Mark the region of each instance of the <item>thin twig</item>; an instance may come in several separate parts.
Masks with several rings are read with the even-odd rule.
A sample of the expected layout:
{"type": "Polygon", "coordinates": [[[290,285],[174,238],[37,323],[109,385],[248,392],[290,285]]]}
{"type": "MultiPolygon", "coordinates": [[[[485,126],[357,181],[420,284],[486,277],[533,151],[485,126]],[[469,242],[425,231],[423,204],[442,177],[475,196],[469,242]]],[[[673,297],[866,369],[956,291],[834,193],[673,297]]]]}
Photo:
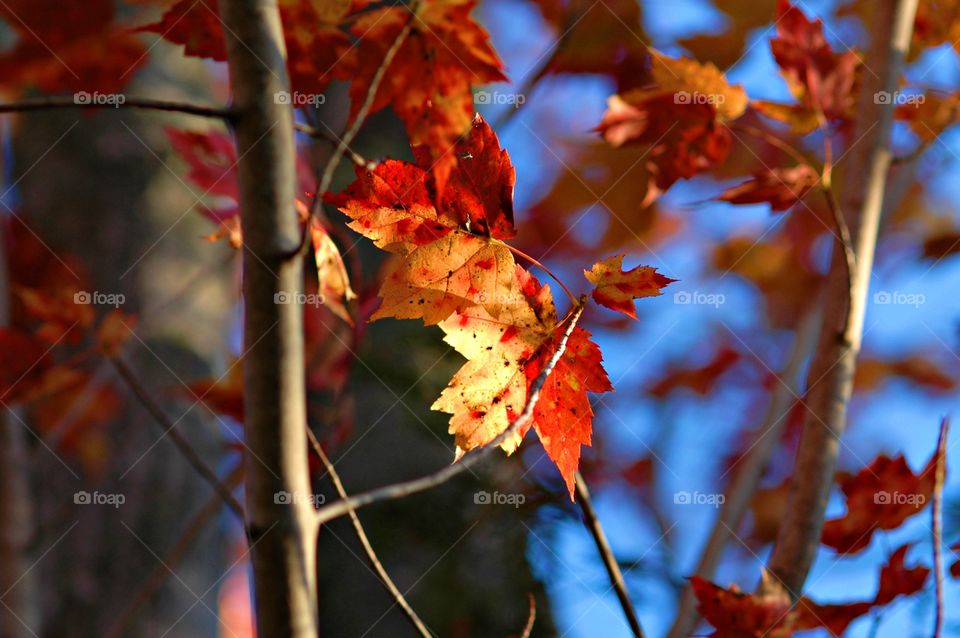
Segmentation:
{"type": "Polygon", "coordinates": [[[435,472],[417,479],[388,485],[355,495],[321,507],[316,512],[317,521],[322,524],[357,509],[374,503],[402,498],[440,485],[474,466],[489,455],[502,444],[512,437],[532,420],[534,409],[547,378],[556,366],[566,349],[568,341],[584,310],[583,299],[580,304],[575,307],[569,317],[567,327],[553,355],[530,387],[524,408],[518,417],[508,426],[506,430],[484,446],[467,453],[457,461],[435,472]]]}
{"type": "Polygon", "coordinates": [[[815,111],[819,127],[823,138],[824,160],[821,172],[820,185],[831,213],[844,256],[848,288],[854,291],[856,284],[856,257],[849,227],[838,200],[834,189],[832,179],[834,162],[833,155],[833,146],[830,128],[825,116],[819,104],[814,103],[815,111]]]}
{"type": "Polygon", "coordinates": [[[76,95],[72,96],[32,98],[10,103],[0,103],[0,113],[24,112],[71,108],[89,109],[96,108],[105,110],[127,108],[163,111],[210,118],[229,120],[234,114],[229,108],[181,103],[151,98],[143,98],[123,96],[109,96],[113,100],[109,103],[104,103],[91,99],[86,101],[76,95]]]}
{"type": "Polygon", "coordinates": [[[644,634],[628,592],[617,561],[607,540],[594,508],[588,487],[582,475],[577,471],[575,475],[575,484],[578,503],[584,515],[584,523],[592,536],[602,559],[612,586],[615,591],[632,632],[635,638],[643,638],[644,634]]]}
{"type": "Polygon", "coordinates": [[[166,415],[163,410],[153,397],[149,394],[141,381],[123,360],[119,356],[109,358],[120,377],[127,385],[142,406],[164,430],[164,436],[169,437],[183,457],[195,470],[215,491],[232,512],[242,521],[244,520],[244,508],[236,499],[228,486],[221,481],[216,474],[199,455],[188,440],[176,429],[176,425],[166,415]]]}
{"type": "Polygon", "coordinates": [[[318,198],[327,191],[333,178],[334,173],[347,149],[359,132],[373,104],[380,85],[395,56],[411,31],[415,20],[415,7],[410,6],[411,13],[410,18],[398,34],[390,47],[385,54],[381,63],[371,80],[366,96],[357,113],[352,125],[345,132],[340,140],[323,173],[318,188],[318,198]]]}
{"type": "MultiPolygon", "coordinates": [[[[338,140],[334,134],[302,122],[295,122],[294,129],[299,132],[303,133],[314,139],[319,139],[325,141],[331,145],[336,146],[340,144],[340,140],[338,140]]],[[[354,164],[358,166],[367,168],[375,163],[368,160],[348,147],[346,147],[345,151],[347,155],[354,164]]]]}
{"type": "MultiPolygon", "coordinates": [[[[377,556],[362,525],[358,516],[355,511],[351,510],[348,513],[356,535],[362,546],[372,567],[376,572],[385,587],[421,636],[425,638],[435,638],[428,629],[410,605],[393,581],[377,556]]],[[[312,431],[308,427],[307,438],[310,446],[323,463],[340,498],[347,499],[348,495],[334,466],[323,450],[312,431]]]]}
{"type": "Polygon", "coordinates": [[[533,593],[528,593],[528,599],[529,609],[527,621],[523,631],[520,636],[520,638],[529,638],[532,632],[536,618],[536,600],[533,593]]]}
{"type": "MultiPolygon", "coordinates": [[[[163,557],[137,591],[112,625],[105,634],[107,638],[119,638],[130,635],[130,627],[142,607],[149,602],[172,573],[174,568],[184,557],[190,548],[207,526],[210,520],[220,511],[222,504],[218,494],[214,494],[191,519],[174,544],[163,557]]],[[[242,468],[238,467],[238,474],[242,468]]]]}
{"type": "Polygon", "coordinates": [[[942,542],[943,516],[942,508],[943,502],[943,490],[946,473],[946,444],[949,428],[949,419],[945,417],[941,423],[937,451],[934,487],[932,497],[932,523],[933,545],[935,597],[935,613],[933,638],[940,638],[942,631],[944,607],[943,582],[944,578],[943,567],[942,542]]]}

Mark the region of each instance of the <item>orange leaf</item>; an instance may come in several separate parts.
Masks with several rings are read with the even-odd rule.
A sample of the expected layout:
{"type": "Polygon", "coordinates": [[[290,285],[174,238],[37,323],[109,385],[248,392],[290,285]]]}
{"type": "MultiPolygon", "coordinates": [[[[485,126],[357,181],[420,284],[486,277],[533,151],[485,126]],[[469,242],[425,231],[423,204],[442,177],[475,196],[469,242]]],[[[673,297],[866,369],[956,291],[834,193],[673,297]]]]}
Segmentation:
{"type": "Polygon", "coordinates": [[[739,204],[770,203],[772,211],[786,211],[800,201],[819,181],[819,174],[811,167],[804,163],[790,168],[781,168],[766,170],[753,176],[753,178],[726,190],[714,199],[739,204]]]}
{"type": "Polygon", "coordinates": [[[387,53],[407,23],[413,21],[412,29],[386,70],[371,107],[371,113],[390,105],[405,125],[412,145],[426,145],[431,164],[436,163],[438,190],[442,192],[448,175],[457,160],[450,151],[456,140],[470,128],[474,110],[472,85],[506,81],[501,62],[489,43],[487,34],[470,16],[476,0],[423,0],[413,17],[407,8],[389,7],[368,12],[355,21],[350,31],[359,39],[357,51],[358,63],[350,86],[351,118],[356,116],[387,53]]]}
{"type": "Polygon", "coordinates": [[[827,521],[824,526],[821,542],[842,554],[856,553],[868,546],[875,530],[896,529],[908,518],[920,512],[932,496],[936,453],[927,466],[918,474],[913,473],[902,454],[894,458],[881,455],[855,475],[840,477],[839,484],[846,498],[847,514],[840,518],[827,521]]]}
{"type": "Polygon", "coordinates": [[[594,264],[590,271],[584,271],[584,275],[595,287],[591,295],[597,303],[636,319],[634,300],[642,297],[659,296],[662,288],[675,281],[656,272],[655,268],[647,266],[638,266],[628,271],[622,271],[623,254],[602,260],[594,264]]]}
{"type": "Polygon", "coordinates": [[[321,223],[315,218],[310,218],[309,227],[314,253],[320,291],[324,303],[333,312],[349,324],[353,325],[353,320],[344,304],[357,297],[351,287],[349,277],[339,251],[337,247],[321,223]]]}

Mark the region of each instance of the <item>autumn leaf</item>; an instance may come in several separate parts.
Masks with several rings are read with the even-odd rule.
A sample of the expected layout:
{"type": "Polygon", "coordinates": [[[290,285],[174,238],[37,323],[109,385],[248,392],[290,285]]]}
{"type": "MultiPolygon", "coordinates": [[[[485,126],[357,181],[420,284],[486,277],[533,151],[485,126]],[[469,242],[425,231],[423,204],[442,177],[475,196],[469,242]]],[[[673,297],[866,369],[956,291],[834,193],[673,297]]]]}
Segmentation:
{"type": "Polygon", "coordinates": [[[818,183],[820,178],[816,170],[805,163],[789,168],[768,169],[754,175],[751,179],[730,188],[719,195],[714,199],[735,204],[746,204],[769,203],[772,211],[784,211],[790,209],[804,197],[808,191],[818,183]]]}
{"type": "Polygon", "coordinates": [[[729,370],[741,360],[741,356],[739,352],[727,345],[718,348],[709,361],[701,365],[670,366],[659,374],[655,382],[650,387],[648,391],[652,396],[663,398],[682,388],[686,388],[702,396],[708,394],[715,386],[720,377],[729,370]]]}
{"type": "Polygon", "coordinates": [[[387,7],[364,13],[352,24],[351,31],[357,38],[357,69],[351,76],[351,118],[356,117],[388,52],[407,24],[412,21],[411,30],[383,75],[369,112],[376,112],[390,105],[405,125],[411,145],[424,147],[435,172],[439,191],[443,189],[457,158],[450,152],[456,141],[470,129],[474,111],[472,86],[505,81],[502,64],[489,42],[488,34],[470,16],[476,0],[425,0],[418,4],[415,15],[406,7],[387,7]]]}
{"type": "MultiPolygon", "coordinates": [[[[365,2],[313,2],[309,0],[280,0],[279,5],[287,53],[287,64],[292,90],[306,94],[321,94],[332,79],[348,79],[354,70],[355,54],[349,36],[337,26],[353,11],[362,7],[365,2]]],[[[216,0],[178,0],[163,15],[159,21],[142,26],[137,30],[157,34],[169,42],[184,46],[184,55],[223,61],[227,59],[222,23],[216,0]]]]}
{"type": "Polygon", "coordinates": [[[309,227],[320,291],[323,302],[330,310],[349,324],[353,325],[353,320],[344,304],[358,297],[352,289],[348,274],[339,250],[320,221],[312,217],[309,221],[309,227]]]}
{"type": "Polygon", "coordinates": [[[724,123],[742,116],[747,106],[747,96],[741,87],[729,85],[721,72],[711,64],[702,65],[690,59],[673,59],[653,50],[651,54],[654,87],[646,89],[635,89],[622,95],[615,95],[608,99],[608,109],[597,129],[608,143],[617,146],[632,144],[649,147],[649,159],[646,164],[660,192],[666,189],[679,179],[688,178],[724,160],[729,153],[732,141],[724,123]]]}
{"type": "MultiPolygon", "coordinates": [[[[698,609],[703,616],[716,630],[711,636],[715,638],[789,638],[797,632],[803,632],[823,627],[833,636],[841,636],[851,622],[871,611],[873,603],[865,601],[839,604],[820,604],[802,596],[793,607],[783,588],[772,588],[773,593],[760,595],[741,592],[737,587],[723,588],[694,575],[691,579],[691,585],[698,602],[698,609]]],[[[770,575],[764,571],[762,578],[769,579],[770,575]]]]}
{"type": "MultiPolygon", "coordinates": [[[[522,411],[530,387],[558,346],[566,327],[558,320],[549,287],[541,287],[529,273],[516,266],[514,287],[500,315],[495,317],[479,306],[455,314],[441,324],[447,342],[468,360],[431,408],[451,414],[449,429],[460,453],[485,445],[506,430],[522,411]]],[[[546,380],[534,411],[533,426],[548,455],[558,468],[572,496],[581,447],[591,443],[593,413],[587,394],[612,390],[603,367],[599,349],[589,338],[589,333],[578,327],[571,333],[565,353],[546,380]]],[[[509,454],[516,450],[530,426],[528,425],[500,446],[509,454]]]]}
{"type": "Polygon", "coordinates": [[[456,144],[464,152],[458,155],[448,177],[448,188],[438,195],[434,172],[414,164],[388,160],[372,169],[357,167],[357,178],[342,194],[326,196],[326,200],[354,220],[348,226],[369,238],[378,246],[397,255],[390,267],[380,291],[383,303],[370,319],[389,317],[414,319],[421,318],[428,324],[438,323],[457,311],[481,304],[495,318],[513,296],[515,260],[509,249],[498,237],[509,238],[514,234],[512,221],[514,172],[506,152],[501,150],[495,134],[481,118],[476,118],[467,137],[456,144]]]}
{"type": "Polygon", "coordinates": [[[619,255],[596,262],[590,271],[584,271],[584,275],[595,287],[592,293],[593,299],[599,304],[636,319],[634,300],[644,297],[659,296],[662,288],[675,281],[656,272],[656,269],[648,266],[638,266],[626,272],[621,266],[625,255],[619,255]]]}
{"type": "Polygon", "coordinates": [[[628,90],[646,84],[649,75],[646,43],[649,39],[644,30],[641,4],[633,0],[607,0],[602,4],[585,5],[574,0],[534,0],[536,5],[558,39],[558,47],[544,73],[604,74],[612,77],[619,91],[628,90]]]}
{"type": "Polygon", "coordinates": [[[878,589],[874,602],[877,605],[887,605],[900,595],[909,596],[922,590],[930,573],[930,569],[920,566],[909,568],[905,567],[905,556],[911,545],[904,545],[895,551],[881,570],[878,589]]]}
{"type": "Polygon", "coordinates": [[[875,531],[894,529],[898,527],[908,518],[920,512],[931,498],[934,482],[935,455],[919,474],[914,474],[901,454],[893,459],[882,454],[855,475],[842,476],[839,481],[847,506],[847,512],[842,518],[825,521],[821,542],[843,554],[857,553],[868,546],[875,531]]]}
{"type": "Polygon", "coordinates": [[[134,77],[134,73],[147,59],[146,50],[139,38],[117,22],[113,0],[91,0],[65,3],[57,0],[8,0],[0,4],[0,16],[8,27],[8,41],[16,42],[0,55],[0,87],[12,92],[21,92],[30,87],[36,87],[47,93],[70,92],[99,92],[105,94],[117,94],[134,77]]]}
{"type": "Polygon", "coordinates": [[[795,6],[787,0],[779,0],[775,21],[778,36],[771,40],[770,45],[773,56],[779,66],[791,92],[805,110],[812,113],[821,112],[828,119],[842,118],[847,116],[854,105],[855,72],[859,64],[859,60],[855,52],[836,53],[824,36],[822,19],[810,20],[795,6]]]}

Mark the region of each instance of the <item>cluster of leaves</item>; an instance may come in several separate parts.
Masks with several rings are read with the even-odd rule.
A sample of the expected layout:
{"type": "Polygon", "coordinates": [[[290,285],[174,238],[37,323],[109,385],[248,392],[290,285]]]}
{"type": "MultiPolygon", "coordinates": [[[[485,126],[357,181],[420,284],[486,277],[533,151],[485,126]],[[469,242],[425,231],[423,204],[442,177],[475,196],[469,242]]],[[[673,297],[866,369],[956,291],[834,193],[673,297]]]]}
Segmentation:
{"type": "Polygon", "coordinates": [[[114,357],[131,335],[136,319],[115,308],[99,313],[88,280],[81,265],[71,258],[50,259],[45,245],[19,216],[4,220],[5,253],[8,259],[12,298],[10,324],[0,328],[0,404],[8,407],[19,406],[41,434],[66,454],[77,457],[91,473],[101,470],[108,442],[101,428],[118,416],[123,406],[122,396],[113,385],[97,378],[96,366],[101,356],[114,357]]]}
{"type": "MultiPolygon", "coordinates": [[[[566,319],[559,318],[550,290],[516,262],[507,240],[514,238],[513,205],[514,168],[490,126],[477,115],[470,130],[455,146],[455,163],[442,189],[425,148],[414,148],[415,163],[388,160],[373,168],[357,167],[357,179],[342,193],[325,198],[352,219],[349,226],[394,256],[380,291],[383,302],[372,318],[392,317],[423,320],[426,325],[439,325],[447,342],[468,360],[432,407],[451,414],[450,427],[460,453],[485,445],[505,431],[524,408],[530,387],[558,346],[566,319]]],[[[571,333],[564,355],[549,376],[535,408],[532,426],[572,492],[582,445],[590,445],[593,413],[587,393],[612,390],[601,362],[601,353],[586,330],[578,326],[571,333]]],[[[656,295],[671,281],[648,266],[622,271],[622,256],[600,261],[584,274],[593,285],[594,301],[634,317],[633,299],[656,295]]],[[[529,425],[501,444],[508,454],[517,448],[529,425]]]]}

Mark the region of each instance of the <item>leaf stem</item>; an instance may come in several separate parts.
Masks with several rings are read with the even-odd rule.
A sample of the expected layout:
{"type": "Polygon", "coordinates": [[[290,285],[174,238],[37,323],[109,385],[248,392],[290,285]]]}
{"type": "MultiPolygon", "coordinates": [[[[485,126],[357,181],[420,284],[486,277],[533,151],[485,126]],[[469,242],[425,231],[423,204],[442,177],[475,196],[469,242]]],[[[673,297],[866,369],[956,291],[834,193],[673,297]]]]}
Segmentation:
{"type": "Polygon", "coordinates": [[[511,252],[524,259],[543,270],[548,275],[557,282],[567,295],[574,305],[580,303],[577,296],[567,287],[561,279],[548,268],[538,260],[517,248],[508,244],[505,244],[511,252]]]}

